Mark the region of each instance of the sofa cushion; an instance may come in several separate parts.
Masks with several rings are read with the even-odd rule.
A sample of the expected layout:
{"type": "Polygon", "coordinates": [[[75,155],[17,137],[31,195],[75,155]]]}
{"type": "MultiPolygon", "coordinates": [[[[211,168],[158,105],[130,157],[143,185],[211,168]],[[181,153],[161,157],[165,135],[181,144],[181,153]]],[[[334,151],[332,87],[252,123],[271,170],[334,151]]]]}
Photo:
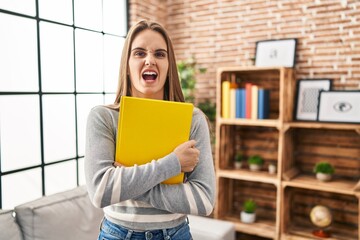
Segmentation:
{"type": "Polygon", "coordinates": [[[190,231],[194,240],[235,240],[235,227],[234,223],[228,221],[216,219],[205,217],[190,215],[188,215],[190,231]]]}
{"type": "Polygon", "coordinates": [[[15,207],[17,221],[23,233],[24,240],[65,240],[96,239],[99,233],[99,226],[103,217],[103,211],[94,207],[91,203],[84,185],[71,190],[44,197],[22,205],[15,207]]]}
{"type": "Polygon", "coordinates": [[[13,240],[22,240],[22,235],[19,227],[15,220],[15,219],[13,215],[13,210],[1,210],[0,208],[0,239],[13,240]]]}

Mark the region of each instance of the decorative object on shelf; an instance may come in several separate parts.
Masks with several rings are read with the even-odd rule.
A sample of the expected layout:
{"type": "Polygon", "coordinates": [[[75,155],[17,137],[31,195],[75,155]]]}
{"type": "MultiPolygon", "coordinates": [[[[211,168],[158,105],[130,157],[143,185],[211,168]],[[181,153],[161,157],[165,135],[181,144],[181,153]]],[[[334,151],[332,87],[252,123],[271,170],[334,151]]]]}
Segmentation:
{"type": "Polygon", "coordinates": [[[332,222],[332,216],[331,211],[327,207],[320,205],[315,205],[317,206],[313,207],[310,213],[310,219],[312,223],[316,226],[321,228],[313,231],[313,235],[318,237],[327,238],[331,236],[330,231],[326,230],[326,228],[330,226],[332,222]]]}
{"type": "Polygon", "coordinates": [[[269,162],[268,169],[269,174],[276,174],[277,169],[277,165],[273,162],[271,162],[270,164],[269,162]]]}
{"type": "Polygon", "coordinates": [[[260,171],[262,166],[264,162],[264,160],[258,155],[254,155],[252,156],[248,159],[249,169],[252,171],[260,171]]]}
{"type": "Polygon", "coordinates": [[[241,152],[237,152],[234,157],[234,165],[235,169],[240,169],[242,167],[243,155],[241,152]]]}
{"type": "Polygon", "coordinates": [[[330,122],[347,123],[360,123],[360,91],[321,91],[319,97],[319,104],[317,117],[318,121],[330,122]]]}
{"type": "Polygon", "coordinates": [[[256,219],[256,210],[257,206],[254,200],[250,199],[248,199],[244,202],[243,207],[243,209],[240,214],[241,221],[244,223],[254,223],[256,219]]]}
{"type": "Polygon", "coordinates": [[[335,171],[334,167],[329,163],[327,162],[318,162],[315,166],[313,171],[316,173],[316,178],[321,181],[329,181],[332,179],[332,175],[335,171]]]}
{"type": "Polygon", "coordinates": [[[292,68],[295,64],[296,49],[297,39],[280,39],[278,40],[264,40],[256,42],[256,47],[255,66],[260,67],[288,67],[292,68]]]}
{"type": "Polygon", "coordinates": [[[327,91],[331,89],[332,85],[332,79],[301,79],[303,80],[298,80],[297,85],[295,104],[294,119],[298,120],[309,121],[317,121],[318,104],[318,100],[319,96],[321,90],[325,90],[327,91]]]}

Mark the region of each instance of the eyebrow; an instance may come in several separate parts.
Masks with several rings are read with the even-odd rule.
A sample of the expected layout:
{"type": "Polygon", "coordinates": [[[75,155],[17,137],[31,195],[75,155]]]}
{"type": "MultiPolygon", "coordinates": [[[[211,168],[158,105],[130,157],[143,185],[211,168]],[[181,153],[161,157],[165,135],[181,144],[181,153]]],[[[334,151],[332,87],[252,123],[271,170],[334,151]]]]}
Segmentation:
{"type": "MultiPolygon", "coordinates": [[[[137,47],[131,50],[132,51],[137,50],[148,51],[146,49],[139,47],[137,47]]],[[[166,52],[167,54],[167,50],[163,49],[156,49],[155,52],[166,52]]]]}

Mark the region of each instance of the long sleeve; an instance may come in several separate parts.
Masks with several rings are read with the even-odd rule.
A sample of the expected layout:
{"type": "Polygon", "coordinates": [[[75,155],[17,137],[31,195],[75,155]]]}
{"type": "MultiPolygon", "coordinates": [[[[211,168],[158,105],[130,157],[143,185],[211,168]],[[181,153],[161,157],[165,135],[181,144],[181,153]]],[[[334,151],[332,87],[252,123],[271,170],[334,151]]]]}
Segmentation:
{"type": "Polygon", "coordinates": [[[118,112],[105,107],[94,107],[91,111],[88,117],[86,132],[85,163],[85,173],[86,183],[91,201],[97,207],[104,207],[127,200],[132,199],[148,191],[163,181],[180,173],[181,168],[176,155],[172,153],[156,161],[154,160],[147,164],[139,166],[129,167],[113,167],[114,160],[116,137],[118,118],[118,112]]]}
{"type": "Polygon", "coordinates": [[[208,215],[212,212],[215,202],[215,174],[210,141],[209,128],[205,116],[200,110],[196,109],[194,112],[191,134],[191,139],[195,139],[197,142],[196,146],[200,151],[199,162],[194,171],[188,174],[187,182],[183,184],[172,185],[160,184],[157,185],[136,199],[147,203],[156,208],[174,213],[192,214],[199,215],[208,215]]]}

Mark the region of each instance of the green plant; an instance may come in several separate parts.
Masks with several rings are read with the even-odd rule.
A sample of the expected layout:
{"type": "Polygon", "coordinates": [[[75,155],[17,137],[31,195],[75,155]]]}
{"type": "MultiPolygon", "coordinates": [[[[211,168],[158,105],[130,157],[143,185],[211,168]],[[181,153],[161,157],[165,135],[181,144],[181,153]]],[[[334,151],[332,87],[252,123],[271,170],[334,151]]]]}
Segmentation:
{"type": "Polygon", "coordinates": [[[329,163],[327,162],[318,162],[315,166],[313,170],[315,174],[316,173],[333,174],[335,171],[334,167],[329,163]]]}
{"type": "Polygon", "coordinates": [[[250,199],[249,199],[245,201],[243,205],[243,211],[247,213],[255,213],[257,206],[254,200],[250,199]]]}
{"type": "Polygon", "coordinates": [[[195,76],[196,73],[205,73],[207,69],[203,68],[196,68],[196,61],[194,57],[192,57],[184,61],[180,61],[177,63],[177,67],[179,75],[181,82],[181,86],[184,94],[185,100],[185,101],[190,102],[194,102],[194,93],[196,81],[195,76]]]}
{"type": "Polygon", "coordinates": [[[243,154],[241,152],[237,152],[234,157],[234,161],[237,162],[241,162],[243,159],[243,154]]]}
{"type": "Polygon", "coordinates": [[[265,162],[264,161],[259,155],[255,155],[251,156],[248,160],[248,164],[250,165],[251,164],[261,165],[265,162]]]}
{"type": "Polygon", "coordinates": [[[200,108],[209,119],[209,121],[213,122],[215,121],[216,111],[216,106],[215,104],[211,102],[207,99],[205,102],[201,102],[197,104],[198,108],[200,108]]]}
{"type": "MultiPolygon", "coordinates": [[[[181,86],[184,96],[186,102],[190,102],[194,103],[195,97],[195,88],[196,82],[195,75],[198,73],[205,73],[207,68],[198,68],[195,58],[192,57],[184,61],[180,61],[177,63],[177,67],[179,75],[181,82],[181,86]]],[[[216,105],[207,99],[203,102],[197,103],[197,107],[202,110],[207,117],[208,117],[210,122],[214,122],[216,114],[216,105]]]]}

